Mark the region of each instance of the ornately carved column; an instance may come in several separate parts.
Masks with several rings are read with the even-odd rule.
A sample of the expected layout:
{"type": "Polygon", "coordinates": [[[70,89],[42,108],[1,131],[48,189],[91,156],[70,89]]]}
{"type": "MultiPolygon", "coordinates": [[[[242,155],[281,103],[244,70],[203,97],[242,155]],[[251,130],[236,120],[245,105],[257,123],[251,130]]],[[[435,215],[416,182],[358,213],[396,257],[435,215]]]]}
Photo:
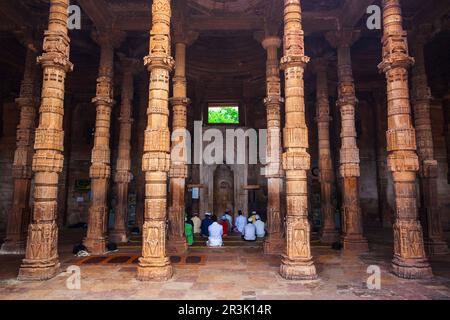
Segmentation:
{"type": "Polygon", "coordinates": [[[265,102],[267,113],[267,157],[266,176],[268,180],[268,210],[267,223],[268,235],[264,243],[264,253],[269,254],[278,254],[282,253],[284,244],[283,233],[283,221],[281,209],[281,198],[280,194],[283,186],[283,175],[281,157],[282,150],[281,137],[281,105],[282,101],[281,97],[280,76],[278,49],[281,45],[281,39],[276,36],[266,36],[262,43],[262,45],[267,52],[266,75],[266,89],[267,95],[265,102]]]}
{"type": "Polygon", "coordinates": [[[285,74],[285,107],[286,113],[284,135],[284,142],[285,152],[283,156],[283,168],[286,173],[287,202],[286,233],[287,242],[280,269],[280,273],[284,278],[294,280],[304,280],[317,278],[316,269],[313,262],[310,245],[310,225],[308,219],[307,173],[310,168],[310,156],[308,152],[308,130],[305,117],[304,84],[304,69],[310,58],[305,56],[304,41],[304,33],[302,27],[302,18],[300,0],[284,0],[284,56],[281,61],[285,74]]]}
{"type": "Polygon", "coordinates": [[[93,146],[90,172],[92,196],[92,200],[89,212],[87,236],[84,240],[84,244],[88,249],[91,254],[97,255],[105,253],[107,238],[106,240],[108,209],[107,199],[108,193],[109,181],[111,173],[110,160],[110,136],[111,116],[112,108],[114,103],[113,96],[114,51],[113,40],[111,35],[104,33],[100,33],[96,35],[96,41],[100,44],[101,53],[99,69],[99,75],[97,79],[97,85],[96,96],[92,101],[96,106],[96,122],[94,142],[93,146]]]}
{"type": "Polygon", "coordinates": [[[109,238],[112,242],[119,243],[124,243],[128,242],[128,188],[131,181],[131,144],[133,103],[134,89],[134,74],[137,69],[139,61],[134,59],[122,58],[121,64],[123,72],[121,101],[120,116],[119,120],[120,126],[118,150],[118,156],[116,166],[116,171],[114,177],[116,195],[116,204],[114,213],[114,229],[109,233],[109,238]]]}
{"type": "Polygon", "coordinates": [[[317,81],[316,86],[316,102],[318,134],[319,146],[319,162],[321,193],[321,206],[323,225],[320,234],[320,238],[321,242],[330,244],[339,240],[339,234],[336,228],[334,216],[335,208],[332,202],[332,189],[335,180],[331,155],[330,140],[330,123],[331,119],[330,115],[327,71],[328,61],[324,58],[319,58],[314,61],[315,72],[317,81]]]}
{"type": "Polygon", "coordinates": [[[185,200],[186,178],[188,177],[187,156],[186,142],[187,118],[187,107],[190,102],[187,96],[186,63],[186,53],[187,39],[183,37],[176,37],[175,74],[173,80],[173,97],[171,101],[173,112],[172,129],[176,136],[176,140],[172,142],[171,166],[170,171],[170,187],[171,205],[169,209],[169,241],[168,245],[170,252],[175,252],[181,254],[186,252],[187,248],[187,244],[184,231],[185,223],[185,200]]]}
{"type": "Polygon", "coordinates": [[[339,80],[338,91],[338,104],[341,114],[341,139],[340,162],[340,174],[342,178],[342,189],[343,235],[343,243],[344,251],[351,252],[353,251],[360,252],[368,250],[368,243],[363,234],[363,226],[359,195],[360,160],[355,120],[356,107],[357,103],[352,67],[351,54],[351,45],[355,41],[358,34],[350,29],[342,29],[331,35],[329,39],[332,44],[337,47],[338,55],[338,76],[339,80]]]}
{"type": "Polygon", "coordinates": [[[425,67],[424,50],[424,46],[427,40],[426,35],[421,33],[416,36],[414,46],[415,60],[415,64],[412,70],[412,95],[411,100],[414,112],[417,144],[417,149],[419,158],[420,168],[419,174],[420,178],[421,204],[420,212],[421,220],[424,230],[424,237],[425,247],[430,255],[448,254],[449,250],[444,237],[438,206],[438,193],[437,186],[438,164],[434,157],[434,149],[430,110],[431,91],[428,85],[428,81],[425,67]]]}
{"type": "Polygon", "coordinates": [[[32,221],[28,229],[28,236],[26,250],[26,254],[19,271],[19,280],[44,280],[52,278],[58,273],[60,265],[57,250],[58,241],[57,212],[58,176],[61,172],[63,167],[63,145],[64,137],[63,126],[65,78],[67,73],[73,69],[73,64],[69,61],[70,45],[67,28],[68,8],[69,0],[51,0],[48,30],[45,32],[43,47],[44,54],[37,59],[43,68],[43,78],[39,125],[35,133],[35,151],[32,167],[34,174],[35,187],[34,192],[34,203],[32,221]]]}
{"type": "Polygon", "coordinates": [[[170,134],[168,125],[169,107],[169,87],[170,73],[174,66],[174,61],[171,55],[171,38],[170,34],[171,0],[154,0],[152,6],[152,29],[150,33],[150,47],[149,54],[144,60],[150,74],[148,120],[144,146],[143,169],[146,179],[145,221],[143,228],[143,249],[138,268],[138,280],[154,280],[165,281],[171,278],[173,274],[173,269],[166,254],[166,219],[167,197],[167,180],[170,167],[170,134]]]}
{"type": "Polygon", "coordinates": [[[12,205],[8,216],[5,241],[1,247],[0,254],[25,254],[27,232],[30,216],[30,193],[32,173],[32,162],[34,151],[33,147],[37,112],[37,107],[38,99],[36,95],[38,92],[36,82],[37,71],[36,58],[36,53],[31,43],[28,43],[25,65],[25,69],[21,87],[20,95],[16,102],[20,110],[20,120],[17,130],[17,147],[15,153],[12,173],[14,180],[14,185],[12,205]]]}
{"type": "Polygon", "coordinates": [[[394,247],[393,270],[396,275],[403,278],[420,278],[432,276],[432,272],[425,254],[421,224],[418,219],[418,215],[416,203],[416,187],[415,183],[417,171],[419,170],[419,163],[416,151],[416,137],[415,130],[412,124],[408,82],[408,69],[414,61],[409,55],[407,35],[403,28],[401,10],[399,0],[383,0],[384,27],[383,48],[383,61],[379,66],[380,70],[386,74],[388,99],[388,129],[387,133],[388,155],[388,166],[393,176],[396,201],[396,221],[394,225],[394,247]]]}

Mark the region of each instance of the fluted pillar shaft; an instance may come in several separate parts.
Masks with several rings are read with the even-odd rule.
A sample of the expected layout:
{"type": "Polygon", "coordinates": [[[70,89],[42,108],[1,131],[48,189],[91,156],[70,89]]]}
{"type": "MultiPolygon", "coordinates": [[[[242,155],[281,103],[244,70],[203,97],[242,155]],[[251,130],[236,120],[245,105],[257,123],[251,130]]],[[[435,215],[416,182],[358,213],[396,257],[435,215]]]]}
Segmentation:
{"type": "Polygon", "coordinates": [[[112,108],[114,103],[113,98],[114,49],[113,44],[108,34],[98,34],[96,39],[100,46],[101,52],[99,68],[99,75],[97,79],[97,85],[96,96],[92,101],[96,107],[96,118],[94,142],[92,153],[90,173],[91,182],[92,198],[91,205],[89,209],[88,228],[86,237],[84,243],[90,253],[96,255],[102,254],[106,252],[106,240],[108,213],[108,205],[107,201],[108,195],[109,180],[111,175],[110,158],[110,132],[112,108]]]}
{"type": "Polygon", "coordinates": [[[424,241],[426,250],[432,255],[447,254],[449,250],[444,237],[438,206],[437,175],[438,177],[438,164],[434,156],[434,148],[430,109],[431,111],[431,90],[428,86],[428,81],[425,67],[424,50],[424,46],[426,43],[426,36],[419,33],[416,37],[414,45],[415,60],[415,64],[412,70],[412,95],[411,100],[414,112],[414,117],[416,132],[417,146],[420,168],[419,174],[420,178],[421,201],[420,216],[424,231],[424,241]]]}
{"type": "Polygon", "coordinates": [[[7,217],[6,235],[5,240],[0,250],[0,254],[24,254],[25,250],[28,224],[30,223],[31,210],[29,205],[32,174],[32,162],[34,151],[33,146],[34,140],[38,98],[37,97],[37,75],[36,54],[30,43],[27,49],[24,74],[21,86],[20,96],[15,100],[20,110],[20,117],[19,124],[17,128],[17,143],[14,158],[12,174],[14,181],[12,206],[7,217]]]}
{"type": "Polygon", "coordinates": [[[170,102],[171,102],[173,112],[172,129],[175,134],[176,140],[172,142],[172,146],[170,176],[170,187],[171,205],[169,209],[169,242],[168,246],[170,251],[181,254],[186,252],[187,248],[187,244],[184,230],[185,228],[185,198],[186,180],[188,176],[186,139],[187,127],[187,107],[189,103],[187,96],[186,61],[186,48],[187,46],[186,39],[180,38],[176,42],[175,64],[176,62],[175,74],[173,80],[173,97],[170,102]]]}
{"type": "Polygon", "coordinates": [[[171,55],[171,38],[170,34],[171,0],[154,0],[152,6],[152,29],[150,33],[150,47],[149,54],[144,60],[150,74],[148,121],[145,136],[143,161],[142,166],[146,178],[145,220],[143,228],[143,249],[138,268],[138,280],[153,280],[166,281],[172,277],[173,269],[166,254],[166,219],[167,197],[167,180],[170,167],[170,134],[168,125],[169,107],[169,75],[174,66],[174,61],[171,55]]]}
{"type": "Polygon", "coordinates": [[[267,50],[266,73],[266,97],[265,101],[267,116],[267,159],[266,174],[268,186],[268,205],[267,226],[268,234],[264,243],[264,253],[269,254],[282,254],[284,244],[283,233],[283,215],[281,211],[281,198],[280,194],[283,187],[283,175],[281,156],[282,151],[281,136],[281,107],[282,101],[281,96],[280,73],[278,50],[281,45],[281,39],[276,36],[266,36],[261,45],[267,50]]]}
{"type": "Polygon", "coordinates": [[[317,115],[316,119],[318,128],[319,156],[320,183],[321,185],[321,209],[323,225],[320,234],[320,240],[324,243],[330,244],[338,240],[339,236],[334,219],[335,208],[332,202],[332,192],[335,179],[331,155],[330,138],[330,123],[331,119],[330,115],[327,71],[328,63],[325,58],[318,58],[314,63],[316,78],[316,109],[317,115]]]}
{"type": "Polygon", "coordinates": [[[408,82],[408,69],[414,61],[409,55],[407,35],[403,28],[401,8],[398,0],[383,0],[384,29],[383,46],[383,61],[379,66],[380,70],[386,74],[388,102],[388,129],[387,134],[388,166],[393,176],[396,201],[396,220],[394,226],[394,247],[393,270],[396,275],[403,278],[421,278],[431,276],[431,269],[425,255],[422,230],[418,217],[416,202],[416,175],[419,170],[419,162],[416,150],[416,133],[412,124],[408,82]]]}
{"type": "Polygon", "coordinates": [[[35,133],[34,156],[32,166],[35,184],[32,220],[29,226],[26,250],[26,254],[19,271],[19,280],[44,280],[52,278],[58,273],[60,264],[57,250],[58,240],[57,214],[58,176],[62,172],[64,156],[63,151],[64,134],[63,127],[65,80],[66,74],[74,68],[69,60],[70,50],[70,41],[67,28],[68,8],[69,0],[51,0],[48,29],[44,34],[43,53],[38,59],[43,69],[43,76],[41,102],[39,113],[39,125],[35,133]]]}
{"type": "Polygon", "coordinates": [[[114,228],[109,235],[109,239],[116,243],[124,243],[128,242],[128,191],[131,180],[131,139],[133,119],[132,118],[134,89],[134,72],[137,66],[137,60],[132,59],[122,58],[122,67],[123,71],[122,86],[121,102],[119,124],[120,124],[119,135],[118,154],[114,178],[116,197],[116,204],[114,212],[114,228]]]}
{"type": "Polygon", "coordinates": [[[283,156],[283,168],[286,173],[287,213],[286,224],[286,236],[287,242],[280,269],[280,273],[284,278],[293,280],[317,278],[316,269],[313,262],[310,245],[310,225],[308,219],[308,210],[307,173],[310,168],[310,156],[308,152],[308,129],[306,123],[304,93],[304,69],[309,60],[305,55],[301,7],[299,0],[285,0],[284,5],[284,56],[281,61],[285,74],[285,113],[286,111],[284,134],[283,133],[285,152],[283,156]]]}

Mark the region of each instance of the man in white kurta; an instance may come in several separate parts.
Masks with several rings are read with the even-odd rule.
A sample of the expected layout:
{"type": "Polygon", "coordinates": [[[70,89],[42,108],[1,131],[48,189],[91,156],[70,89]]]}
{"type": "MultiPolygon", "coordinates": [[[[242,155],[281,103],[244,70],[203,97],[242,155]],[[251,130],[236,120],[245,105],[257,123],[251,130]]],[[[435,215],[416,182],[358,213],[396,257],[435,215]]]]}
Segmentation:
{"type": "Polygon", "coordinates": [[[244,230],[243,237],[245,241],[256,241],[257,237],[256,236],[256,228],[254,224],[250,222],[253,220],[250,217],[249,219],[249,223],[245,226],[244,230]]]}
{"type": "Polygon", "coordinates": [[[265,224],[257,215],[257,219],[255,223],[254,224],[256,228],[256,234],[258,238],[264,238],[265,236],[265,224]]]}
{"type": "Polygon", "coordinates": [[[243,234],[244,230],[245,227],[247,223],[247,219],[240,210],[239,212],[239,216],[236,219],[236,227],[239,233],[243,234]]]}
{"type": "Polygon", "coordinates": [[[223,227],[219,224],[217,222],[217,217],[213,216],[212,219],[214,222],[208,227],[209,233],[209,237],[207,242],[207,246],[212,247],[221,247],[223,244],[223,239],[222,241],[223,233],[223,227]]]}

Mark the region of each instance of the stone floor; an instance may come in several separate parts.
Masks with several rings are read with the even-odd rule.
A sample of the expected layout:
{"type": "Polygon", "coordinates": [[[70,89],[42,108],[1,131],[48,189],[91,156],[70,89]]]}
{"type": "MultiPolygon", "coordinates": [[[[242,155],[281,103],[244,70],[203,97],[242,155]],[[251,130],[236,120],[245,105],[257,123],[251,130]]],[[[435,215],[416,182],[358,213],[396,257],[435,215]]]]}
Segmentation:
{"type": "Polygon", "coordinates": [[[175,274],[172,280],[165,283],[140,282],[135,279],[136,265],[131,263],[113,264],[82,264],[82,259],[75,259],[70,252],[75,234],[62,238],[60,252],[63,271],[73,264],[81,265],[81,290],[69,290],[66,284],[69,274],[65,272],[46,282],[20,282],[15,279],[20,261],[20,257],[10,256],[0,256],[0,299],[68,299],[177,299],[223,300],[238,299],[250,300],[331,299],[450,299],[450,255],[431,259],[435,277],[428,280],[402,280],[389,273],[392,243],[383,243],[381,232],[375,232],[370,236],[371,252],[357,257],[343,255],[339,252],[320,245],[313,246],[313,254],[319,276],[317,281],[287,281],[281,278],[278,273],[280,258],[275,256],[264,256],[260,248],[243,248],[217,249],[197,248],[190,251],[188,255],[201,257],[201,262],[197,264],[174,263],[175,274]],[[382,269],[381,290],[368,290],[366,283],[368,277],[367,270],[369,265],[377,265],[382,269]]]}

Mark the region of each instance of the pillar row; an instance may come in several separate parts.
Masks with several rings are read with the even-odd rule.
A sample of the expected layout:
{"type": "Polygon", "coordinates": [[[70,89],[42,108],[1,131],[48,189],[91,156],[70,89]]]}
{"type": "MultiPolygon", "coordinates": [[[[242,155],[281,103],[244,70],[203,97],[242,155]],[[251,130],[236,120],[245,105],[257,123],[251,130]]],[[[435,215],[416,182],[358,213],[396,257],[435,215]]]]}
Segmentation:
{"type": "Polygon", "coordinates": [[[26,253],[19,271],[19,280],[46,280],[54,277],[59,271],[60,266],[57,247],[58,243],[57,211],[58,181],[58,176],[62,172],[64,159],[63,151],[64,135],[63,126],[65,82],[66,74],[73,70],[73,64],[69,61],[70,49],[70,41],[67,28],[68,10],[69,0],[51,0],[48,29],[44,34],[43,53],[38,59],[43,69],[41,104],[39,111],[39,125],[35,133],[34,155],[32,165],[35,183],[34,196],[34,204],[31,223],[28,228],[28,236],[26,248],[26,253]]]}
{"type": "Polygon", "coordinates": [[[329,244],[339,240],[339,234],[337,230],[334,217],[335,209],[332,200],[333,185],[335,182],[335,174],[334,174],[330,143],[330,123],[331,119],[330,115],[327,72],[328,68],[328,61],[324,58],[319,58],[314,61],[314,70],[316,74],[316,109],[317,115],[316,119],[318,128],[319,160],[320,179],[321,191],[321,209],[323,224],[320,233],[320,238],[321,242],[329,244]]]}
{"type": "Polygon", "coordinates": [[[20,111],[20,117],[19,124],[17,128],[17,141],[13,165],[12,175],[14,180],[12,205],[7,218],[6,237],[0,251],[0,254],[24,254],[26,245],[27,229],[30,222],[31,210],[29,205],[32,174],[32,161],[34,153],[33,145],[34,141],[38,101],[37,76],[36,53],[32,43],[28,43],[26,55],[24,76],[21,85],[20,96],[16,99],[16,103],[20,111]]]}
{"type": "Polygon", "coordinates": [[[355,124],[357,100],[352,68],[351,51],[351,46],[360,35],[351,29],[342,29],[328,35],[328,39],[332,45],[337,48],[338,56],[338,104],[341,114],[341,138],[340,161],[340,175],[342,179],[342,195],[343,231],[343,242],[344,252],[363,252],[368,250],[368,243],[363,234],[363,226],[359,195],[360,159],[359,149],[357,143],[356,122],[355,124]]]}
{"type": "Polygon", "coordinates": [[[280,74],[278,51],[281,45],[281,39],[276,36],[266,36],[262,41],[263,48],[267,51],[266,72],[266,96],[265,101],[267,117],[267,164],[265,174],[268,180],[268,205],[267,228],[268,234],[264,243],[264,253],[269,254],[282,254],[284,243],[283,214],[281,210],[281,194],[283,186],[283,181],[284,173],[282,169],[281,152],[282,154],[281,133],[281,105],[283,101],[281,97],[280,74]]]}
{"type": "Polygon", "coordinates": [[[119,134],[118,155],[114,177],[116,197],[116,204],[114,212],[114,229],[109,233],[109,238],[112,242],[119,243],[124,243],[128,242],[128,191],[131,180],[131,138],[133,121],[132,117],[133,111],[134,83],[134,75],[139,69],[139,60],[121,57],[121,67],[123,72],[121,102],[119,124],[120,125],[119,134]]]}
{"type": "Polygon", "coordinates": [[[92,101],[96,108],[96,120],[95,127],[94,144],[92,152],[90,172],[92,196],[92,201],[89,209],[89,213],[87,235],[84,240],[84,244],[90,253],[95,255],[99,255],[106,252],[107,235],[108,206],[107,202],[108,196],[109,180],[111,175],[110,156],[110,133],[112,108],[114,103],[113,96],[114,48],[111,35],[105,32],[100,32],[94,35],[94,39],[99,44],[101,51],[99,69],[99,74],[97,80],[96,96],[92,101]]]}
{"type": "Polygon", "coordinates": [[[292,280],[317,279],[316,269],[312,258],[310,244],[310,225],[308,219],[308,208],[307,173],[310,168],[310,156],[308,152],[308,129],[306,125],[304,91],[304,69],[310,58],[305,56],[304,41],[304,34],[302,26],[302,16],[300,0],[284,0],[284,56],[281,61],[282,66],[285,73],[285,114],[284,142],[285,152],[283,156],[283,168],[286,173],[287,212],[286,223],[286,237],[287,241],[280,269],[281,277],[292,280]]]}
{"type": "Polygon", "coordinates": [[[188,158],[186,141],[187,135],[187,107],[191,101],[187,97],[186,62],[186,55],[187,39],[183,37],[176,37],[176,51],[175,60],[176,66],[173,81],[173,97],[171,101],[173,113],[173,119],[172,128],[175,140],[172,143],[170,178],[170,187],[171,205],[169,209],[169,251],[181,254],[187,252],[187,244],[184,230],[185,228],[185,200],[186,180],[188,176],[188,169],[187,162],[188,158]]]}
{"type": "Polygon", "coordinates": [[[438,205],[438,192],[437,188],[438,164],[434,156],[434,149],[432,128],[431,121],[431,90],[428,86],[428,82],[425,65],[424,49],[427,39],[427,35],[420,31],[416,36],[413,45],[415,56],[415,64],[412,70],[412,93],[411,100],[414,112],[414,117],[416,132],[417,146],[420,168],[419,174],[420,178],[420,185],[421,201],[420,216],[424,231],[424,237],[425,247],[430,255],[448,254],[449,250],[445,240],[438,205]]]}
{"type": "Polygon", "coordinates": [[[383,46],[382,55],[383,59],[378,68],[386,74],[387,85],[388,115],[387,147],[388,153],[388,166],[393,176],[396,204],[396,218],[394,226],[394,245],[393,272],[398,276],[404,278],[424,278],[432,275],[431,269],[425,254],[422,229],[418,216],[416,193],[416,176],[420,166],[416,150],[416,133],[412,124],[408,80],[408,70],[414,61],[409,55],[407,35],[403,28],[403,22],[400,4],[398,0],[383,0],[384,34],[382,42],[383,46]]]}

